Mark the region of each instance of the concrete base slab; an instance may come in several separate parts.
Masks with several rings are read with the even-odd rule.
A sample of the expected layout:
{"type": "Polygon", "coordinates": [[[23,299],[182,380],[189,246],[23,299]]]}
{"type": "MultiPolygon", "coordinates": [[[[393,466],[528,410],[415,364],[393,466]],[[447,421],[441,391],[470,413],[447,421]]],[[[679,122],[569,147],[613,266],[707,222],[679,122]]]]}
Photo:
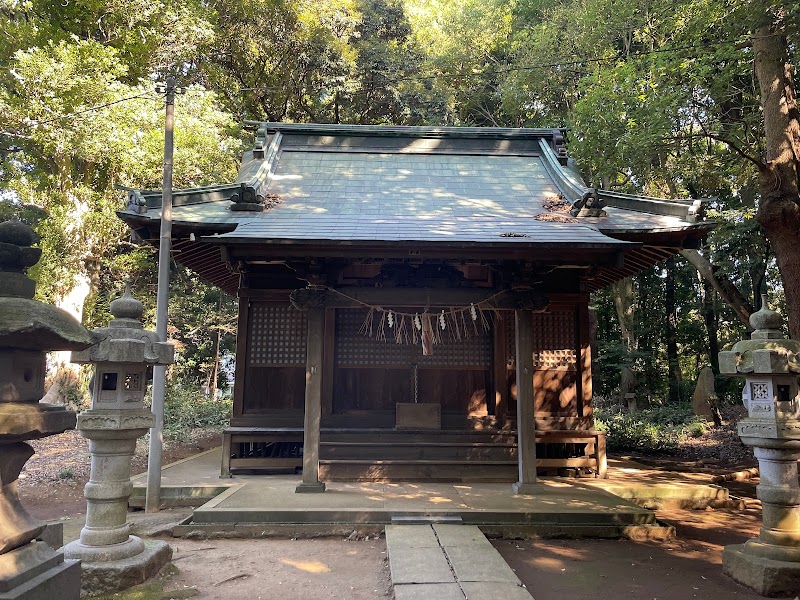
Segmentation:
{"type": "Polygon", "coordinates": [[[326,486],[324,482],[310,483],[304,482],[296,486],[295,493],[321,493],[325,492],[326,486]]]}
{"type": "Polygon", "coordinates": [[[463,523],[463,519],[459,516],[453,515],[391,515],[391,524],[402,524],[406,525],[421,524],[435,524],[437,523],[452,524],[458,525],[463,523]]]}
{"type": "Polygon", "coordinates": [[[535,495],[541,491],[541,486],[533,483],[523,483],[518,481],[512,485],[512,492],[516,495],[535,495]]]}
{"type": "Polygon", "coordinates": [[[116,592],[144,582],[159,572],[172,559],[172,549],[166,542],[146,540],[144,551],[139,555],[119,561],[103,562],[82,562],[81,567],[82,572],[81,583],[81,592],[85,595],[96,595],[116,592]]]}
{"type": "Polygon", "coordinates": [[[526,588],[514,584],[506,583],[466,582],[460,585],[467,600],[533,600],[531,595],[526,588]]]}
{"type": "Polygon", "coordinates": [[[394,585],[394,596],[395,600],[464,600],[464,596],[458,583],[454,583],[402,585],[394,585]]]}
{"type": "Polygon", "coordinates": [[[744,552],[744,545],[725,546],[723,553],[723,572],[739,583],[751,588],[761,595],[770,597],[800,594],[800,563],[777,561],[744,552]]]}
{"type": "Polygon", "coordinates": [[[57,552],[43,542],[36,541],[0,556],[0,600],[52,600],[56,598],[67,600],[77,600],[80,594],[80,567],[78,561],[65,560],[63,553],[57,552]]]}
{"type": "MultiPolygon", "coordinates": [[[[160,503],[162,508],[196,507],[203,505],[228,489],[233,484],[223,485],[206,485],[200,484],[192,486],[161,486],[161,492],[160,503]]],[[[146,501],[146,486],[135,486],[132,494],[128,501],[128,507],[145,509],[146,501]]]]}

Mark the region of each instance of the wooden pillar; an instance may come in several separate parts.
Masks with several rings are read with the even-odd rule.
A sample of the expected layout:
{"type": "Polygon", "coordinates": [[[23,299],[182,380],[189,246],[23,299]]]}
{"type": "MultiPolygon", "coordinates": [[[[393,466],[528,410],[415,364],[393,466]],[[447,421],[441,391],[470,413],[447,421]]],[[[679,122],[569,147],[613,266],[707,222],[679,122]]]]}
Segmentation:
{"type": "Polygon", "coordinates": [[[515,310],[516,340],[517,419],[519,479],[512,487],[514,494],[531,494],[536,492],[536,463],[533,374],[533,340],[532,336],[533,316],[531,310],[515,310]]]}
{"type": "Polygon", "coordinates": [[[308,309],[307,316],[306,381],[305,392],[304,439],[302,482],[296,489],[296,493],[312,493],[325,491],[325,484],[319,481],[319,456],[320,426],[322,407],[322,386],[325,309],[320,307],[308,309]]]}

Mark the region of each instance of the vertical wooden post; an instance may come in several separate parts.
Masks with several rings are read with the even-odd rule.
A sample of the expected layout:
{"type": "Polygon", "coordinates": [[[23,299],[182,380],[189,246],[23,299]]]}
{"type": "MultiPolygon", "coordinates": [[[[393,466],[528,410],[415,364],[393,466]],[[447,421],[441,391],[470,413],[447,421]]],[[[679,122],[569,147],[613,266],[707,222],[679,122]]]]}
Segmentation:
{"type": "Polygon", "coordinates": [[[493,352],[493,377],[494,399],[487,393],[487,406],[489,413],[495,415],[498,428],[503,428],[508,408],[508,384],[507,353],[505,329],[505,322],[499,320],[494,323],[493,352]]]}
{"type": "Polygon", "coordinates": [[[307,315],[306,379],[305,398],[303,463],[302,482],[296,489],[296,493],[312,493],[325,491],[325,484],[319,481],[319,456],[320,426],[322,407],[322,385],[325,308],[319,307],[309,309],[307,315]]]}
{"type": "Polygon", "coordinates": [[[528,310],[515,310],[516,340],[517,419],[519,479],[512,487],[514,494],[531,494],[536,492],[536,463],[533,374],[533,340],[532,336],[533,320],[532,312],[528,310]]]}

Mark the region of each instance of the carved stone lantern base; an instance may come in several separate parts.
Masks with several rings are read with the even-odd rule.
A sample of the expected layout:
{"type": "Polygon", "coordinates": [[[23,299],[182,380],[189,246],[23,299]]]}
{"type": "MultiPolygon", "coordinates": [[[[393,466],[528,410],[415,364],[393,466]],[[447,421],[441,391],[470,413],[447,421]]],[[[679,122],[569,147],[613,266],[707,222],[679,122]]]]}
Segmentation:
{"type": "Polygon", "coordinates": [[[796,590],[800,589],[800,563],[775,560],[752,554],[746,551],[744,544],[726,546],[723,551],[723,572],[736,581],[752,589],[761,595],[769,597],[783,596],[796,590]]]}
{"type": "Polygon", "coordinates": [[[753,423],[745,418],[739,425],[741,439],[746,445],[754,447],[754,455],[758,459],[761,483],[757,487],[757,495],[762,503],[762,527],[758,538],[751,539],[741,545],[725,546],[723,553],[723,572],[738,582],[751,588],[763,596],[780,596],[797,593],[800,588],[800,487],[798,483],[798,461],[800,457],[800,440],[788,439],[782,436],[787,430],[792,430],[798,424],[795,420],[778,422],[776,426],[778,439],[742,436],[742,431],[752,434],[754,430],[753,423]]]}
{"type": "MultiPolygon", "coordinates": [[[[88,595],[111,594],[143,583],[158,573],[172,558],[172,549],[166,542],[155,540],[144,541],[135,536],[130,536],[129,543],[119,545],[122,546],[141,545],[141,550],[130,558],[102,560],[113,556],[113,550],[108,547],[104,549],[108,554],[98,562],[89,562],[84,559],[80,562],[81,580],[81,595],[88,595]]],[[[69,545],[67,549],[80,550],[78,542],[69,545]]],[[[120,550],[130,551],[130,547],[120,550]]]]}
{"type": "Polygon", "coordinates": [[[128,499],[133,488],[130,481],[131,459],[137,441],[153,423],[153,414],[147,409],[119,410],[86,410],[78,416],[78,426],[82,435],[88,439],[92,458],[91,477],[84,490],[87,500],[87,520],[79,539],[64,546],[64,554],[69,558],[80,560],[82,569],[81,590],[83,595],[114,593],[142,583],[154,575],[172,559],[172,548],[162,541],[145,541],[129,533],[130,527],[126,519],[128,499]]]}

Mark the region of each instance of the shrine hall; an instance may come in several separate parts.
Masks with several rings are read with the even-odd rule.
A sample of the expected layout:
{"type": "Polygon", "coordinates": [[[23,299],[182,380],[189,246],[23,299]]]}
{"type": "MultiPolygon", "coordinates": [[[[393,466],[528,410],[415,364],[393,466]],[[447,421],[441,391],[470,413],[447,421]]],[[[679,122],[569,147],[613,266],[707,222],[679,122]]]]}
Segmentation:
{"type": "MultiPolygon", "coordinates": [[[[173,259],[239,299],[233,415],[224,435],[221,474],[303,470],[298,492],[325,490],[325,481],[510,482],[520,493],[544,473],[605,476],[605,436],[595,429],[592,411],[592,322],[589,309],[590,293],[656,264],[686,248],[696,248],[712,226],[703,220],[703,201],[658,199],[587,187],[567,153],[563,129],[399,127],[254,122],[255,141],[234,182],[173,192],[172,235],[173,259]]],[[[158,245],[161,216],[162,191],[130,190],[121,218],[143,239],[158,245]]]]}

